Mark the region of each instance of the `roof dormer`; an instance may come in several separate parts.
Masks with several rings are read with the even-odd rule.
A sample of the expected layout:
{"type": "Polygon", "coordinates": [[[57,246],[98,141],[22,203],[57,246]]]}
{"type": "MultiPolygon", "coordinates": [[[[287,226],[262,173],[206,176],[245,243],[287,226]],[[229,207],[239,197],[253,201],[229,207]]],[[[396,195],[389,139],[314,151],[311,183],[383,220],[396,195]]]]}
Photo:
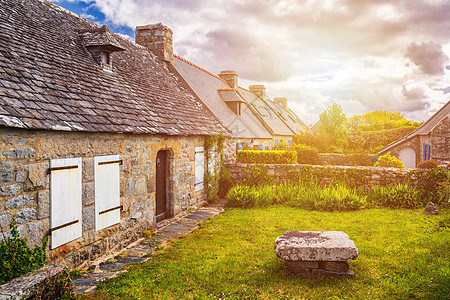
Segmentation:
{"type": "Polygon", "coordinates": [[[103,27],[85,31],[80,32],[83,44],[90,53],[96,62],[105,69],[112,70],[112,60],[111,53],[118,51],[125,51],[116,40],[113,34],[111,33],[106,25],[101,26],[103,27]]]}

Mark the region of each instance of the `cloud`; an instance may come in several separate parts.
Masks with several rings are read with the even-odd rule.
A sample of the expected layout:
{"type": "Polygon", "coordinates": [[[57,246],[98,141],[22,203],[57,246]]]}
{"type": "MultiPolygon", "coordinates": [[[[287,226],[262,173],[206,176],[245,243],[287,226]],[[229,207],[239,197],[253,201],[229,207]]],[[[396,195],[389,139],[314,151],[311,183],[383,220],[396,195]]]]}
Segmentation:
{"type": "Polygon", "coordinates": [[[445,72],[446,65],[449,59],[447,55],[442,51],[442,46],[431,41],[427,43],[423,42],[420,45],[414,42],[409,45],[405,53],[405,57],[409,58],[412,62],[418,66],[421,71],[425,74],[432,75],[443,75],[445,72]]]}

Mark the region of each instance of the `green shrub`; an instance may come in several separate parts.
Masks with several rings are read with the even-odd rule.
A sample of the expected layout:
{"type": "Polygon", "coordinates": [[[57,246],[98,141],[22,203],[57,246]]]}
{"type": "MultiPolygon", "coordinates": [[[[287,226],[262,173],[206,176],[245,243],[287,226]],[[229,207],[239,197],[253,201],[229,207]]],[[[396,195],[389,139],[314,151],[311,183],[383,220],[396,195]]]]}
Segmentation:
{"type": "Polygon", "coordinates": [[[243,185],[237,185],[230,189],[227,195],[227,200],[226,205],[230,207],[250,208],[255,206],[258,201],[258,196],[259,196],[254,187],[247,186],[243,185]]]}
{"type": "Polygon", "coordinates": [[[372,206],[378,207],[401,208],[416,208],[423,207],[427,201],[420,197],[420,194],[417,188],[411,186],[405,183],[401,183],[393,186],[377,186],[373,187],[368,196],[369,202],[372,206]]]}
{"type": "Polygon", "coordinates": [[[417,174],[417,189],[424,203],[431,201],[439,205],[450,205],[450,171],[444,169],[444,168],[437,167],[435,168],[428,169],[426,173],[422,174],[417,174]]]}
{"type": "Polygon", "coordinates": [[[263,151],[255,150],[240,150],[237,155],[236,160],[239,163],[248,163],[271,164],[297,164],[297,156],[295,151],[273,150],[267,150],[263,151]]]}
{"type": "Polygon", "coordinates": [[[229,170],[226,168],[222,166],[218,183],[218,195],[221,199],[225,198],[228,192],[233,185],[233,182],[231,178],[231,174],[229,170]]]}
{"type": "Polygon", "coordinates": [[[317,148],[302,144],[297,144],[292,147],[292,151],[293,149],[297,154],[297,163],[302,164],[307,164],[316,165],[320,164],[320,159],[319,152],[317,148]]]}
{"type": "Polygon", "coordinates": [[[48,276],[39,286],[35,294],[32,299],[67,299],[75,299],[74,287],[72,283],[68,269],[64,268],[62,271],[53,276],[48,276]]]}
{"type": "Polygon", "coordinates": [[[45,264],[47,243],[48,237],[43,237],[42,246],[35,246],[34,248],[30,248],[27,244],[25,239],[21,238],[17,229],[17,224],[13,216],[10,226],[10,238],[2,231],[3,240],[0,244],[0,285],[11,279],[25,274],[45,264]]]}
{"type": "Polygon", "coordinates": [[[437,167],[438,167],[439,163],[437,161],[431,160],[421,161],[417,166],[417,168],[426,169],[431,169],[437,167]]]}
{"type": "MultiPolygon", "coordinates": [[[[318,187],[312,188],[309,192],[313,194],[305,196],[308,198],[314,197],[314,209],[322,211],[347,211],[358,210],[364,208],[367,204],[366,200],[367,196],[358,195],[355,190],[348,188],[344,186],[339,185],[332,187],[326,187],[322,188],[318,187]]],[[[306,198],[306,202],[310,202],[312,201],[306,198]]]]}
{"type": "Polygon", "coordinates": [[[382,155],[378,158],[378,161],[373,165],[376,167],[390,167],[401,168],[405,168],[405,167],[402,161],[401,161],[397,158],[395,156],[391,156],[390,153],[386,153],[388,154],[382,155]]]}
{"type": "Polygon", "coordinates": [[[258,165],[260,166],[255,166],[247,167],[244,171],[244,172],[241,184],[246,185],[252,186],[265,185],[271,185],[275,183],[275,181],[274,176],[268,174],[267,166],[263,165],[258,165]]]}

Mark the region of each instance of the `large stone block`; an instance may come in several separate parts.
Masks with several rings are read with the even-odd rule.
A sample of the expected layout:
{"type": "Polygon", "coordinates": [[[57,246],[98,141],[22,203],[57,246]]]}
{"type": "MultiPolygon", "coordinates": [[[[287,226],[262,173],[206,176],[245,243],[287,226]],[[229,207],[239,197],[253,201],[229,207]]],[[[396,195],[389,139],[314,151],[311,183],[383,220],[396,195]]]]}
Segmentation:
{"type": "Polygon", "coordinates": [[[83,208],[82,213],[82,231],[85,231],[96,228],[95,227],[95,207],[93,206],[89,206],[91,207],[87,207],[83,208]]]}
{"type": "Polygon", "coordinates": [[[42,219],[50,217],[50,200],[49,191],[40,191],[42,192],[38,192],[37,196],[38,210],[38,219],[42,219]]]}
{"type": "Polygon", "coordinates": [[[34,201],[34,196],[33,194],[29,194],[27,195],[21,195],[10,199],[5,202],[5,208],[8,210],[22,207],[28,205],[34,201]]]}
{"type": "Polygon", "coordinates": [[[278,257],[284,260],[297,261],[347,261],[356,259],[358,255],[358,249],[352,240],[350,240],[349,236],[343,232],[339,231],[327,231],[323,232],[315,231],[286,231],[283,235],[277,238],[275,242],[275,250],[277,257],[278,257]]]}
{"type": "Polygon", "coordinates": [[[0,183],[11,182],[12,182],[13,178],[13,166],[12,162],[2,162],[0,165],[0,183]]]}
{"type": "Polygon", "coordinates": [[[141,178],[137,180],[136,181],[135,188],[135,192],[137,195],[141,195],[146,193],[146,183],[145,178],[141,178]]]}
{"type": "Polygon", "coordinates": [[[95,183],[93,182],[89,182],[87,183],[83,183],[82,188],[82,203],[83,207],[86,206],[88,206],[94,204],[95,200],[95,183]]]}
{"type": "Polygon", "coordinates": [[[83,158],[82,163],[82,180],[83,182],[90,181],[94,181],[94,158],[83,158]]]}
{"type": "Polygon", "coordinates": [[[14,196],[21,190],[21,186],[17,184],[11,184],[13,185],[1,186],[0,189],[0,195],[5,197],[9,197],[14,196]]]}
{"type": "Polygon", "coordinates": [[[26,225],[27,239],[27,244],[30,246],[38,245],[41,246],[43,237],[48,233],[49,228],[49,224],[47,220],[43,220],[45,221],[40,221],[26,225]]]}
{"type": "Polygon", "coordinates": [[[41,189],[49,189],[49,181],[50,177],[48,173],[49,166],[49,162],[44,162],[42,163],[38,163],[32,164],[25,166],[25,170],[27,171],[28,177],[26,181],[25,188],[28,192],[30,190],[41,189]]]}
{"type": "Polygon", "coordinates": [[[36,220],[36,208],[32,207],[30,208],[25,208],[19,211],[16,215],[16,220],[18,224],[23,224],[28,223],[34,220],[36,220]]]}

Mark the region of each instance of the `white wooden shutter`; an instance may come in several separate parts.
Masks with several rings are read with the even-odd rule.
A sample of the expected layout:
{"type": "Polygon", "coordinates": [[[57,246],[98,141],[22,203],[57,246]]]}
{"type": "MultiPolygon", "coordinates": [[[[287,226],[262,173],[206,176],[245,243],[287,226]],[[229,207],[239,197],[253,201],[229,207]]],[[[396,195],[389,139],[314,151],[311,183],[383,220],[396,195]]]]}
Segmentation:
{"type": "Polygon", "coordinates": [[[50,184],[51,206],[51,213],[50,217],[51,223],[51,248],[53,249],[78,238],[82,236],[82,162],[81,158],[67,158],[63,159],[54,159],[50,160],[50,165],[51,179],[50,184]]]}
{"type": "Polygon", "coordinates": [[[120,184],[119,155],[110,155],[106,156],[94,157],[95,173],[95,227],[96,231],[111,226],[120,222],[120,184]]]}
{"type": "Polygon", "coordinates": [[[198,191],[203,189],[204,188],[203,184],[204,178],[204,147],[195,147],[195,191],[198,191]]]}

